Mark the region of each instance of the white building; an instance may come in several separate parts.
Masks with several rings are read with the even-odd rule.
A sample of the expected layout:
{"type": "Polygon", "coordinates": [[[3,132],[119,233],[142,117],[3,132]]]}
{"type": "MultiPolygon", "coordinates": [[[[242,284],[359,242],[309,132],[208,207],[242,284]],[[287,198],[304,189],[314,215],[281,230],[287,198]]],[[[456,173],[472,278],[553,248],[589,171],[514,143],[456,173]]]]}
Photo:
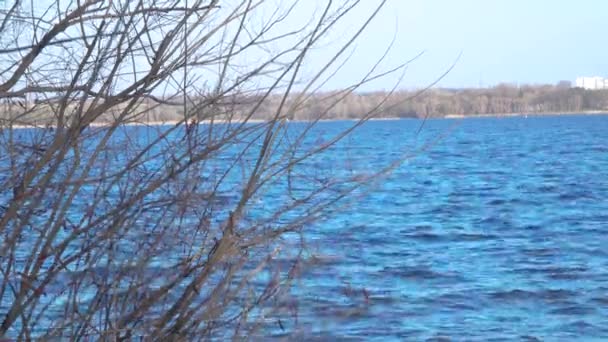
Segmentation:
{"type": "Polygon", "coordinates": [[[578,77],[575,82],[576,86],[577,87],[591,90],[604,89],[608,89],[608,79],[602,77],[596,76],[592,77],[578,77]]]}

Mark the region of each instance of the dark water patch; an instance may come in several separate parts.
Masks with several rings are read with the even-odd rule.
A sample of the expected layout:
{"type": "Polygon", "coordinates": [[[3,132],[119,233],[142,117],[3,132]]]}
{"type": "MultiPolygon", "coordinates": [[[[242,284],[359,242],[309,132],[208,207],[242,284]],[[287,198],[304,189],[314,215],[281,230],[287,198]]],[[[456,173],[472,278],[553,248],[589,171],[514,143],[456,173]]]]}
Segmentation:
{"type": "Polygon", "coordinates": [[[417,241],[430,243],[433,242],[440,242],[446,239],[445,238],[445,237],[441,235],[428,232],[419,232],[421,233],[406,234],[402,234],[403,237],[409,239],[417,241]]]}
{"type": "Polygon", "coordinates": [[[363,232],[367,231],[371,228],[369,225],[363,224],[358,224],[354,223],[356,224],[349,224],[347,228],[348,228],[348,231],[352,231],[354,233],[359,232],[363,232]]]}
{"type": "Polygon", "coordinates": [[[442,309],[448,309],[460,311],[472,311],[479,310],[479,306],[475,303],[470,300],[475,297],[475,294],[448,293],[438,296],[427,297],[422,301],[427,305],[433,306],[442,309]]]}
{"type": "Polygon", "coordinates": [[[457,198],[471,198],[469,197],[478,198],[483,198],[487,197],[494,196],[494,194],[487,192],[483,192],[467,190],[462,190],[455,193],[450,196],[457,198]]]}
{"type": "MultiPolygon", "coordinates": [[[[546,257],[559,255],[560,251],[558,249],[552,248],[547,248],[542,247],[538,248],[526,248],[521,251],[526,255],[534,257],[546,257]]],[[[524,272],[529,270],[525,269],[527,270],[523,270],[524,272]]]]}
{"type": "Polygon", "coordinates": [[[547,276],[548,278],[556,280],[571,280],[588,279],[589,275],[588,274],[574,273],[549,273],[547,276]]]}
{"type": "Polygon", "coordinates": [[[378,294],[370,293],[368,299],[369,304],[382,306],[385,305],[389,305],[401,303],[404,299],[402,297],[395,294],[386,293],[382,293],[378,294]]]}
{"type": "Polygon", "coordinates": [[[496,300],[505,301],[523,301],[534,300],[557,301],[567,300],[568,299],[576,296],[576,292],[570,290],[558,289],[553,289],[533,291],[518,289],[512,289],[514,290],[502,291],[497,291],[489,293],[489,297],[496,300]]]}
{"type": "Polygon", "coordinates": [[[579,316],[590,315],[595,313],[597,311],[593,308],[579,305],[577,306],[570,306],[562,308],[555,309],[550,311],[550,313],[556,315],[579,316]]]}
{"type": "Polygon", "coordinates": [[[294,264],[293,260],[285,259],[281,260],[280,264],[283,269],[302,266],[304,267],[327,266],[332,266],[340,264],[345,262],[344,258],[340,256],[336,255],[332,255],[314,254],[309,257],[304,259],[301,264],[294,264]]]}
{"type": "Polygon", "coordinates": [[[503,189],[499,186],[490,186],[486,185],[484,186],[477,186],[476,185],[475,190],[482,192],[493,192],[497,190],[501,190],[503,189]]]}
{"type": "Polygon", "coordinates": [[[458,140],[457,144],[462,145],[474,145],[476,146],[482,143],[482,141],[478,140],[469,140],[466,139],[462,140],[458,140]]]}
{"type": "Polygon", "coordinates": [[[604,335],[602,340],[605,340],[606,334],[605,336],[606,330],[599,327],[585,320],[578,320],[565,324],[558,326],[556,330],[566,332],[572,333],[576,336],[579,337],[583,335],[588,336],[592,336],[597,337],[601,336],[600,334],[604,335]]]}
{"type": "Polygon", "coordinates": [[[314,307],[314,312],[316,316],[320,319],[329,318],[334,319],[345,320],[359,318],[359,319],[369,315],[370,314],[369,309],[367,305],[363,305],[356,303],[345,303],[344,301],[340,304],[334,303],[330,306],[324,306],[318,305],[314,307]]]}
{"type": "Polygon", "coordinates": [[[396,333],[395,336],[397,338],[404,341],[415,340],[415,339],[420,337],[420,335],[424,334],[425,331],[421,329],[413,329],[407,328],[396,333]]]}
{"type": "Polygon", "coordinates": [[[511,301],[516,300],[528,300],[536,297],[533,292],[517,289],[514,290],[504,291],[498,291],[490,293],[489,297],[495,300],[511,301]]]}
{"type": "MultiPolygon", "coordinates": [[[[587,219],[590,221],[596,222],[599,223],[608,223],[608,215],[606,215],[601,213],[597,213],[593,215],[588,217],[587,219]]],[[[604,229],[600,231],[603,232],[604,232],[608,231],[608,229],[604,229]]]]}
{"type": "Polygon", "coordinates": [[[487,203],[487,205],[494,206],[501,206],[506,204],[507,202],[507,200],[501,199],[494,199],[487,203]]]}
{"type": "Polygon", "coordinates": [[[545,193],[553,193],[559,190],[559,187],[555,185],[541,185],[537,187],[536,192],[545,193]]]}
{"type": "Polygon", "coordinates": [[[435,271],[430,268],[422,266],[401,266],[397,267],[386,267],[381,271],[388,275],[410,280],[438,280],[442,279],[447,280],[461,280],[461,277],[459,275],[452,273],[442,273],[435,271]]]}
{"type": "Polygon", "coordinates": [[[435,228],[431,225],[417,225],[413,227],[413,230],[419,232],[424,232],[433,230],[435,228]]]}
{"type": "Polygon", "coordinates": [[[375,251],[373,254],[378,257],[383,258],[405,258],[414,257],[418,254],[412,251],[402,250],[395,250],[389,249],[387,250],[379,251],[375,251]]]}
{"type": "Polygon", "coordinates": [[[603,153],[608,152],[608,146],[594,146],[589,148],[588,147],[588,151],[595,152],[603,153]]]}
{"type": "Polygon", "coordinates": [[[467,303],[462,302],[458,303],[447,303],[441,307],[457,311],[478,311],[479,307],[467,303]]]}
{"type": "Polygon", "coordinates": [[[430,217],[447,216],[456,215],[457,213],[465,211],[470,210],[469,206],[464,204],[460,204],[462,201],[451,199],[447,202],[451,203],[448,205],[442,205],[435,208],[425,213],[427,215],[432,216],[430,217]]]}
{"type": "MultiPolygon", "coordinates": [[[[558,179],[562,177],[563,176],[557,173],[551,172],[543,172],[538,175],[541,177],[547,179],[558,179]]],[[[557,165],[552,165],[555,166],[557,165]]]]}
{"type": "Polygon", "coordinates": [[[494,228],[511,227],[512,225],[510,221],[506,219],[499,217],[494,216],[490,216],[490,217],[481,218],[476,220],[475,223],[477,225],[483,226],[487,228],[494,228]]]}
{"type": "Polygon", "coordinates": [[[521,197],[519,198],[513,198],[508,200],[508,202],[507,206],[510,208],[528,207],[533,206],[541,205],[543,202],[541,201],[535,200],[528,197],[521,197]]]}
{"type": "Polygon", "coordinates": [[[595,275],[586,273],[585,271],[581,271],[575,268],[571,269],[565,268],[553,268],[531,267],[525,267],[523,268],[515,268],[511,271],[517,274],[539,274],[544,276],[545,278],[555,280],[575,280],[595,278],[595,275]]]}
{"type": "Polygon", "coordinates": [[[539,230],[544,228],[540,225],[534,224],[527,224],[522,227],[522,228],[526,230],[539,230]]]}
{"type": "Polygon", "coordinates": [[[461,233],[457,234],[454,234],[450,236],[450,240],[456,242],[475,242],[493,240],[497,239],[500,237],[497,235],[492,234],[474,233],[461,233]]]}
{"type": "Polygon", "coordinates": [[[608,307],[608,295],[604,297],[597,297],[591,298],[590,302],[594,303],[608,307]]]}
{"type": "Polygon", "coordinates": [[[375,236],[367,237],[364,239],[359,239],[359,240],[364,242],[368,247],[369,245],[376,246],[385,246],[397,242],[394,238],[394,237],[384,235],[382,236],[375,236]]]}
{"type": "Polygon", "coordinates": [[[594,197],[592,193],[588,192],[577,191],[573,191],[571,192],[564,192],[559,194],[558,198],[560,201],[564,201],[587,200],[592,200],[596,198],[594,197]]]}
{"type": "Polygon", "coordinates": [[[337,235],[339,234],[332,235],[328,237],[316,237],[316,239],[322,239],[329,242],[336,244],[349,245],[356,245],[361,243],[361,239],[360,235],[353,232],[344,232],[343,234],[337,235]]]}
{"type": "MultiPolygon", "coordinates": [[[[590,270],[586,267],[582,266],[564,267],[556,266],[550,266],[552,267],[543,268],[539,271],[555,277],[571,275],[578,274],[585,274],[590,270]]],[[[559,278],[554,278],[557,279],[559,278]]]]}

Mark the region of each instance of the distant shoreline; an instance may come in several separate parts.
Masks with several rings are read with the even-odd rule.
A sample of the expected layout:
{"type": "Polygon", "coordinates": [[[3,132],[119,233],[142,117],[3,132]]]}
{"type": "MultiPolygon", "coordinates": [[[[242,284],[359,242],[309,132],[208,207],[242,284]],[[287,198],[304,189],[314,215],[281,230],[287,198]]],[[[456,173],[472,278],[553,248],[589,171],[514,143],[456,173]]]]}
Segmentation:
{"type": "MultiPolygon", "coordinates": [[[[214,120],[201,120],[196,123],[199,124],[242,124],[240,123],[258,124],[268,122],[268,120],[258,119],[248,119],[247,121],[236,119],[231,120],[218,119],[214,120]]],[[[169,120],[167,121],[154,121],[126,122],[119,125],[121,126],[172,126],[185,123],[183,121],[169,120]]],[[[56,125],[28,124],[13,124],[11,127],[15,129],[20,129],[37,128],[41,129],[48,128],[56,128],[56,125]]],[[[367,121],[392,121],[406,119],[420,119],[418,118],[383,117],[371,118],[367,121]]],[[[345,118],[343,119],[338,118],[334,119],[322,119],[317,122],[351,121],[355,122],[361,120],[354,118],[345,118]]],[[[106,127],[112,124],[108,122],[94,122],[89,125],[91,127],[106,127]]],[[[288,122],[301,123],[312,122],[315,120],[301,120],[295,119],[293,120],[288,120],[288,122]]],[[[0,129],[6,129],[10,125],[0,122],[0,129]]]]}
{"type": "MultiPolygon", "coordinates": [[[[581,112],[556,112],[534,113],[505,113],[483,114],[448,114],[444,116],[432,116],[427,119],[463,119],[486,118],[505,118],[526,117],[530,116],[537,117],[567,116],[570,115],[608,115],[608,111],[583,111],[581,112]]],[[[180,121],[170,121],[130,122],[121,124],[121,126],[167,126],[180,124],[180,121]]],[[[215,120],[201,120],[197,124],[211,124],[212,122],[216,124],[239,124],[245,122],[241,120],[228,120],[219,119],[215,120]]],[[[390,121],[410,119],[417,120],[421,120],[426,119],[421,117],[379,117],[366,120],[368,121],[390,121]]],[[[39,124],[33,124],[29,125],[23,124],[15,124],[10,127],[16,129],[39,128],[53,128],[57,126],[47,126],[39,124]]],[[[334,118],[330,119],[322,119],[318,122],[327,122],[348,121],[355,122],[361,120],[356,118],[334,118]]],[[[94,122],[89,125],[92,127],[107,127],[111,123],[99,122],[94,122]]],[[[245,123],[263,123],[268,121],[261,119],[249,119],[245,123]]],[[[295,119],[288,121],[300,123],[313,122],[313,120],[301,120],[295,119]]],[[[10,126],[0,122],[0,129],[5,129],[10,126]]]]}
{"type": "Polygon", "coordinates": [[[549,116],[556,116],[579,115],[608,115],[608,111],[583,111],[579,112],[553,112],[531,113],[504,113],[482,114],[449,114],[439,118],[452,119],[464,119],[484,117],[490,118],[494,117],[498,118],[507,117],[521,117],[532,116],[536,117],[549,116]]]}

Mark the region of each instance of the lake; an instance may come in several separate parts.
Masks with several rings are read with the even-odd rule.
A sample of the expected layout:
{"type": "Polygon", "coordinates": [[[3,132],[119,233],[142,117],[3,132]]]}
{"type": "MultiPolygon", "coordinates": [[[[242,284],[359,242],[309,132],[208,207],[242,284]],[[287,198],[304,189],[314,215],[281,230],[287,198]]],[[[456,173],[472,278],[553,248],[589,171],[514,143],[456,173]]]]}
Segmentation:
{"type": "MultiPolygon", "coordinates": [[[[332,256],[324,265],[307,273],[298,288],[301,298],[300,323],[308,333],[318,336],[418,340],[448,337],[457,340],[533,340],[608,339],[608,132],[608,116],[552,116],[548,117],[489,118],[456,120],[429,120],[416,138],[420,121],[410,120],[369,122],[344,143],[344,148],[359,161],[358,167],[374,168],[404,151],[429,141],[436,143],[405,163],[373,191],[343,213],[306,233],[321,254],[332,256]]],[[[325,123],[323,127],[330,131],[341,123],[325,123]]]]}
{"type": "MultiPolygon", "coordinates": [[[[393,172],[353,198],[349,205],[304,230],[309,252],[316,256],[317,265],[306,269],[293,287],[294,301],[298,303],[296,335],[302,338],[404,340],[539,340],[608,339],[608,205],[608,115],[499,118],[371,121],[367,123],[326,153],[303,163],[302,168],[315,173],[316,179],[361,172],[376,172],[395,160],[407,157],[393,172]]],[[[352,122],[321,122],[313,132],[307,144],[317,144],[349,126],[352,122]]],[[[262,215],[264,210],[280,205],[284,188],[273,188],[255,202],[251,215],[262,215]]],[[[73,216],[84,215],[88,202],[86,191],[71,210],[73,216]]],[[[126,127],[124,137],[146,137],[149,127],[126,127]]],[[[29,242],[25,240],[19,250],[18,261],[27,257],[29,242]]],[[[262,334],[282,336],[282,329],[274,325],[262,334]]],[[[215,161],[220,166],[233,159],[229,156],[215,161]]],[[[124,248],[130,254],[139,247],[129,245],[124,248]]],[[[5,190],[0,201],[9,201],[9,192],[5,190]]],[[[10,298],[7,293],[0,306],[9,304],[10,298]]],[[[284,326],[293,327],[295,323],[285,319],[284,326]]],[[[292,123],[296,131],[305,124],[292,123]]],[[[24,136],[35,131],[21,131],[24,136]]],[[[48,316],[48,322],[58,319],[48,316]]]]}

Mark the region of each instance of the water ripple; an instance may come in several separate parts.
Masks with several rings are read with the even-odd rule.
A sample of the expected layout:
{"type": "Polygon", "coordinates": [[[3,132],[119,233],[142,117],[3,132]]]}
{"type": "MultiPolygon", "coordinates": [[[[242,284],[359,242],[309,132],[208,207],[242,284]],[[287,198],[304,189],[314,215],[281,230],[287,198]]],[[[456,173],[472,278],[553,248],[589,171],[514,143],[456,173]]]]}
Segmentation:
{"type": "MultiPolygon", "coordinates": [[[[383,337],[420,341],[485,340],[489,341],[608,340],[607,320],[608,314],[608,253],[605,249],[608,220],[608,133],[608,116],[562,116],[552,118],[476,119],[466,120],[442,143],[395,171],[378,190],[352,208],[344,216],[352,219],[337,219],[319,227],[319,240],[332,242],[320,248],[349,255],[349,261],[329,265],[322,281],[339,288],[345,279],[355,287],[371,288],[373,310],[324,328],[328,336],[349,336],[358,338],[383,337]],[[325,227],[342,227],[343,235],[333,229],[324,233],[325,227]]],[[[393,122],[369,122],[351,141],[349,154],[361,158],[361,165],[370,165],[365,159],[382,149],[377,158],[388,158],[417,122],[404,120],[393,122]]],[[[449,120],[430,120],[422,134],[430,138],[450,126],[449,120]]],[[[304,287],[322,280],[304,279],[304,287]]],[[[330,314],[322,316],[326,323],[333,321],[330,314]]]]}

